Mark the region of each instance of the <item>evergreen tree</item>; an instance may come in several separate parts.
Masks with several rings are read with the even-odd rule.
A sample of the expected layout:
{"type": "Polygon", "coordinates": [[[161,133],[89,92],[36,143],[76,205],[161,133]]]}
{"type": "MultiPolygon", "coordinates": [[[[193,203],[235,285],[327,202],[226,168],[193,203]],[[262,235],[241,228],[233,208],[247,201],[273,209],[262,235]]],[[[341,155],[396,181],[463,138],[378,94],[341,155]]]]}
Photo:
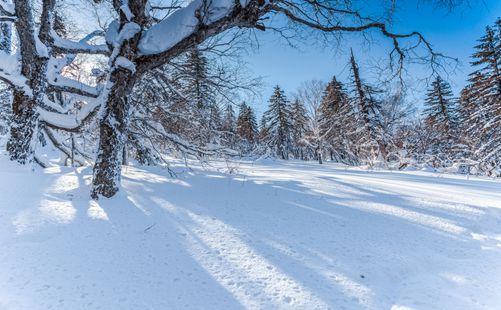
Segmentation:
{"type": "Polygon", "coordinates": [[[308,119],[307,112],[302,102],[296,99],[291,107],[291,129],[292,145],[294,157],[299,159],[306,160],[307,158],[307,147],[305,143],[304,138],[308,128],[308,119]]]}
{"type": "Polygon", "coordinates": [[[231,104],[228,104],[225,109],[223,115],[221,127],[222,135],[224,140],[224,144],[233,149],[236,145],[237,140],[236,131],[236,116],[233,108],[231,104]]]}
{"type": "MultiPolygon", "coordinates": [[[[479,40],[479,44],[475,46],[476,51],[472,56],[474,59],[472,65],[481,67],[472,73],[473,76],[482,73],[486,77],[481,86],[484,90],[483,95],[489,97],[488,100],[492,100],[496,98],[489,98],[492,97],[501,97],[501,64],[500,33],[496,34],[496,31],[490,27],[486,27],[486,34],[479,40]]],[[[501,30],[499,27],[498,32],[501,30]]],[[[501,25],[497,26],[501,27],[501,25]]]]}
{"type": "Polygon", "coordinates": [[[474,59],[471,64],[479,68],[470,74],[469,84],[462,92],[460,101],[461,105],[461,111],[467,127],[467,131],[471,148],[474,150],[474,159],[479,160],[479,168],[486,173],[492,175],[501,175],[501,19],[497,19],[494,28],[486,27],[486,32],[484,36],[480,38],[479,43],[475,47],[476,51],[472,56],[474,59]]]}
{"type": "Polygon", "coordinates": [[[257,140],[257,136],[258,132],[256,118],[254,113],[251,107],[244,102],[240,105],[240,109],[236,124],[237,132],[238,136],[242,139],[245,144],[249,145],[253,145],[257,140]]]}
{"type": "Polygon", "coordinates": [[[350,64],[351,64],[353,91],[354,95],[352,99],[354,104],[359,129],[355,136],[358,157],[372,165],[379,156],[386,158],[384,140],[382,136],[383,131],[379,119],[380,100],[377,97],[378,91],[369,85],[366,84],[361,80],[359,68],[352,51],[351,50],[350,64]]]}
{"type": "Polygon", "coordinates": [[[208,59],[202,54],[198,48],[194,48],[188,53],[186,62],[184,65],[185,72],[184,73],[185,80],[187,85],[185,90],[187,95],[194,103],[196,108],[200,109],[209,108],[214,102],[214,98],[211,89],[210,82],[208,79],[208,59]]]}
{"type": "Polygon", "coordinates": [[[321,120],[320,119],[321,134],[326,136],[326,148],[329,154],[331,160],[349,163],[353,163],[354,158],[353,153],[354,142],[353,141],[353,134],[357,129],[357,121],[350,105],[349,98],[344,88],[343,84],[334,77],[328,84],[324,92],[320,108],[321,120]]]}
{"type": "Polygon", "coordinates": [[[427,137],[430,142],[428,151],[432,156],[431,161],[434,166],[446,166],[451,164],[452,157],[455,155],[453,148],[457,141],[458,116],[457,112],[456,101],[454,97],[449,83],[444,80],[439,75],[432,83],[426,95],[425,106],[423,113],[425,122],[428,127],[427,137]]]}
{"type": "Polygon", "coordinates": [[[269,100],[269,105],[268,109],[264,114],[266,127],[268,132],[265,143],[270,148],[271,148],[278,157],[284,159],[288,159],[291,148],[291,134],[290,111],[288,101],[284,93],[279,86],[276,86],[273,94],[269,100]]]}
{"type": "Polygon", "coordinates": [[[423,113],[426,118],[435,125],[436,124],[442,125],[447,127],[446,129],[454,127],[457,120],[457,114],[456,101],[454,97],[449,83],[444,80],[439,76],[432,82],[431,87],[426,94],[425,107],[423,113]]]}
{"type": "Polygon", "coordinates": [[[261,145],[266,145],[269,133],[269,130],[266,119],[266,116],[263,114],[260,120],[258,138],[258,140],[261,145]]]}
{"type": "Polygon", "coordinates": [[[182,66],[180,71],[174,79],[178,80],[182,88],[182,95],[187,102],[185,104],[186,113],[190,127],[188,135],[192,138],[195,143],[202,145],[209,143],[214,143],[218,135],[218,125],[220,125],[220,111],[217,105],[215,95],[215,91],[209,76],[209,64],[208,60],[198,48],[193,48],[188,54],[185,62],[182,66]]]}

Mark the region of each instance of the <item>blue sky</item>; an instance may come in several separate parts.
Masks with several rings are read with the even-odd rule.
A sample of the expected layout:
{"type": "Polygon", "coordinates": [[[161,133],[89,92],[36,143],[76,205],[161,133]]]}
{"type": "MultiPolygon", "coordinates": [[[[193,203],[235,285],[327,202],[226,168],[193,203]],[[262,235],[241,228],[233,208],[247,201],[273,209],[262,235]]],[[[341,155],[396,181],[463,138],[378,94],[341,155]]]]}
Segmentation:
{"type": "MultiPolygon", "coordinates": [[[[265,84],[263,91],[263,97],[255,100],[253,104],[256,108],[259,116],[266,108],[267,101],[274,85],[278,84],[288,93],[293,92],[304,80],[317,79],[328,81],[335,75],[346,81],[349,70],[347,66],[349,49],[353,48],[361,66],[366,68],[366,79],[371,80],[369,72],[371,65],[381,57],[391,42],[374,35],[373,45],[362,44],[360,37],[347,36],[341,47],[336,49],[308,43],[300,45],[298,49],[290,47],[274,33],[266,32],[258,36],[260,47],[258,51],[250,55],[248,62],[253,74],[263,76],[265,84]]],[[[434,49],[447,55],[459,59],[459,65],[456,70],[450,70],[448,78],[453,85],[453,89],[457,92],[464,86],[468,73],[472,71],[469,65],[470,57],[477,39],[482,36],[487,25],[492,25],[496,18],[501,16],[501,0],[471,0],[467,3],[452,10],[434,7],[428,1],[402,0],[396,2],[400,6],[394,16],[394,22],[391,27],[396,32],[420,31],[433,45],[434,49]]],[[[414,67],[409,68],[410,78],[428,76],[427,67],[414,67]]],[[[410,82],[415,86],[411,98],[415,101],[419,101],[426,83],[410,82]]]]}

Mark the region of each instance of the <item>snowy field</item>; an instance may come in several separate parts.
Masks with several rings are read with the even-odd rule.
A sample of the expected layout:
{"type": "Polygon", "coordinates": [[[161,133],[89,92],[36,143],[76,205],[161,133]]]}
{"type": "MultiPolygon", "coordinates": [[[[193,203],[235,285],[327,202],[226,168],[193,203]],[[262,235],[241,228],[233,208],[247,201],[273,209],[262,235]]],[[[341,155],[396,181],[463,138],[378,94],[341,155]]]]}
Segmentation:
{"type": "Polygon", "coordinates": [[[202,168],[197,163],[190,171],[179,165],[171,167],[180,173],[172,179],[164,168],[124,168],[123,189],[116,198],[94,202],[89,199],[90,168],[52,168],[32,172],[29,167],[18,167],[1,154],[0,159],[0,310],[91,309],[115,310],[214,309],[460,309],[501,309],[501,181],[421,172],[366,171],[337,165],[296,162],[269,162],[230,164],[237,169],[232,175],[221,172],[226,165],[202,168]]]}

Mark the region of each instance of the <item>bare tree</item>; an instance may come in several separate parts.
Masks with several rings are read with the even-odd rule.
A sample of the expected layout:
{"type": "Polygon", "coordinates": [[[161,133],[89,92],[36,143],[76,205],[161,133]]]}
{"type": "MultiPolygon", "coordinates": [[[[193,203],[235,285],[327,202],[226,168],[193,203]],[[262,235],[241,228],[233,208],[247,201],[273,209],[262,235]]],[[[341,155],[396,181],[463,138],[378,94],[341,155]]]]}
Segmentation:
{"type": "Polygon", "coordinates": [[[326,143],[326,138],[329,134],[332,128],[325,129],[323,125],[323,117],[321,109],[323,95],[326,85],[324,82],[317,80],[311,80],[303,83],[297,91],[297,99],[304,104],[308,113],[308,129],[306,133],[305,140],[310,147],[314,150],[315,156],[320,165],[323,163],[324,150],[326,143]]]}

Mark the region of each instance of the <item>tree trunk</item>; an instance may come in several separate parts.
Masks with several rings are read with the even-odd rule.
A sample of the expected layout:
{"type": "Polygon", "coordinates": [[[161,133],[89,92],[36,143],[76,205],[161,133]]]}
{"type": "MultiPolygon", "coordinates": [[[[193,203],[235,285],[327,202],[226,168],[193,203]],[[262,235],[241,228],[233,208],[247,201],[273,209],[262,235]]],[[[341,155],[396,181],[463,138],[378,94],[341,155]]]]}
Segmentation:
{"type": "Polygon", "coordinates": [[[31,159],[34,151],[33,148],[34,135],[37,125],[37,118],[38,116],[35,111],[35,104],[33,100],[22,93],[22,92],[15,90],[13,93],[13,100],[12,107],[13,117],[10,129],[10,137],[7,143],[6,147],[10,157],[10,159],[18,162],[22,164],[28,163],[31,159]]]}
{"type": "Polygon", "coordinates": [[[106,109],[100,123],[100,138],[97,159],[93,171],[93,185],[91,195],[92,199],[97,199],[101,195],[108,198],[113,196],[118,192],[119,188],[124,145],[127,138],[130,107],[128,99],[134,82],[134,76],[130,71],[123,69],[119,69],[113,73],[114,78],[113,85],[106,103],[106,109]]]}
{"type": "Polygon", "coordinates": [[[323,163],[322,157],[323,151],[322,146],[319,145],[317,149],[318,163],[321,164],[323,163]]]}
{"type": "MultiPolygon", "coordinates": [[[[28,1],[16,0],[15,5],[17,19],[15,23],[19,40],[19,51],[21,58],[21,73],[26,78],[31,90],[31,96],[18,89],[14,90],[12,107],[13,117],[10,130],[10,137],[6,147],[11,159],[17,161],[23,165],[33,160],[34,150],[34,146],[38,128],[38,114],[36,110],[37,105],[42,107],[47,86],[46,75],[48,60],[48,55],[39,55],[37,49],[35,36],[36,34],[31,7],[28,1]]],[[[43,6],[40,29],[40,36],[38,39],[43,43],[47,43],[48,39],[49,25],[51,21],[48,15],[53,8],[55,1],[46,1],[43,6]]]]}
{"type": "MultiPolygon", "coordinates": [[[[147,0],[139,0],[129,3],[129,7],[133,15],[133,22],[140,27],[132,37],[121,42],[114,49],[115,58],[110,60],[112,63],[112,69],[110,74],[109,81],[112,85],[105,104],[105,109],[100,122],[100,137],[97,157],[93,172],[93,180],[91,194],[92,199],[98,199],[100,195],[108,198],[113,196],[118,192],[120,183],[121,173],[121,168],[124,158],[123,153],[124,147],[128,137],[128,131],[131,106],[128,98],[132,92],[133,87],[139,75],[133,67],[138,57],[138,46],[141,30],[145,25],[147,20],[144,14],[144,10],[147,0]],[[120,57],[122,61],[130,62],[130,66],[126,68],[120,66],[117,61],[120,57]]],[[[120,6],[121,2],[117,1],[114,4],[115,8],[120,14],[120,22],[119,33],[129,23],[120,6]]]]}

